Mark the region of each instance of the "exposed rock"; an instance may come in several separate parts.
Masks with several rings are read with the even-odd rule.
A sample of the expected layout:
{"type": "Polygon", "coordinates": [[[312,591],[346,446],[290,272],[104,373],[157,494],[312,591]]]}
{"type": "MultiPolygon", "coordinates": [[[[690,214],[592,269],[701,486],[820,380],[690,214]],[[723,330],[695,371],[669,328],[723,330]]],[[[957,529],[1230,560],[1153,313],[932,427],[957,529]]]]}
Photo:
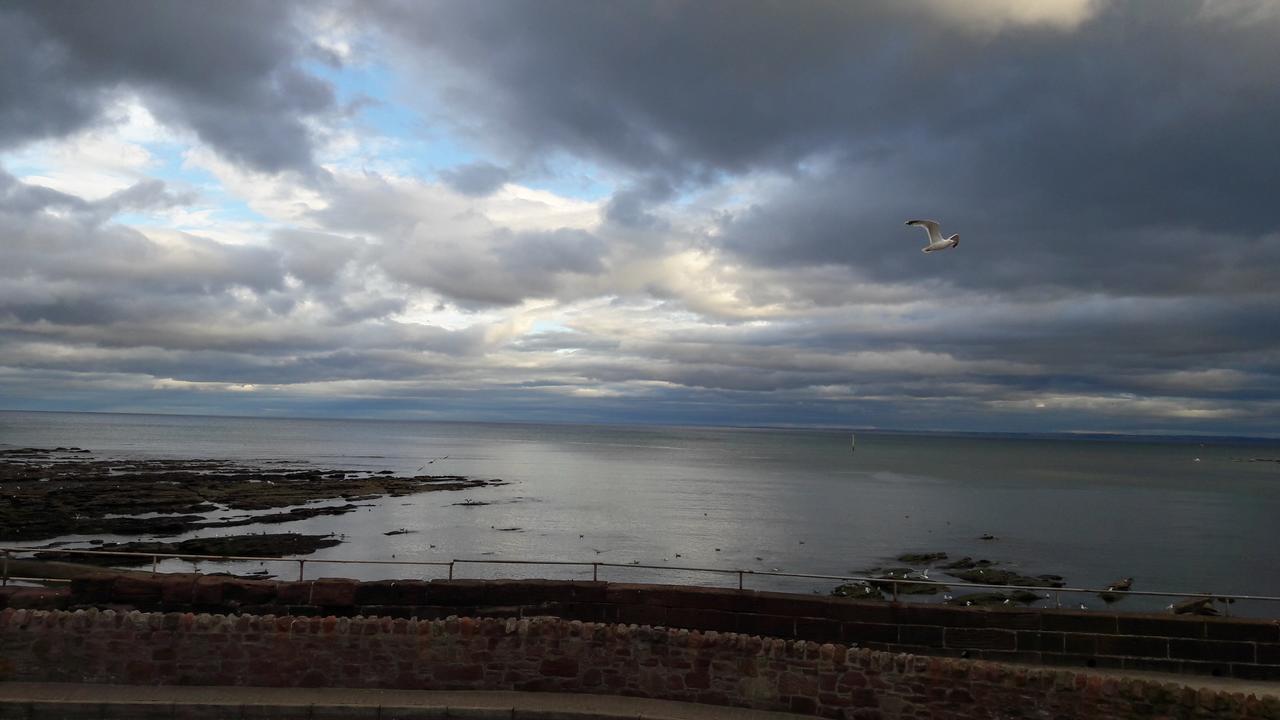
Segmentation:
{"type": "MultiPolygon", "coordinates": [[[[232,556],[282,557],[288,555],[309,554],[319,549],[338,545],[342,541],[330,535],[306,535],[295,533],[277,533],[205,538],[193,538],[174,543],[150,542],[109,543],[98,546],[94,550],[147,553],[232,556]]],[[[36,558],[48,560],[74,560],[83,564],[114,566],[133,566],[151,564],[152,558],[143,556],[85,555],[56,551],[42,551],[34,553],[36,558]]]]}
{"type": "Polygon", "coordinates": [[[1021,590],[1014,590],[1007,592],[985,592],[962,595],[947,599],[943,602],[948,605],[969,606],[994,606],[1009,605],[1015,603],[1026,605],[1042,600],[1041,596],[1029,591],[1021,590]]]}
{"type": "Polygon", "coordinates": [[[938,566],[943,569],[969,569],[978,567],[985,568],[996,564],[990,560],[982,559],[975,561],[970,556],[966,556],[958,560],[953,561],[949,563],[938,566]]]}
{"type": "Polygon", "coordinates": [[[884,595],[880,589],[864,582],[850,582],[852,583],[841,584],[831,591],[832,596],[856,599],[879,600],[884,600],[884,595]]]}
{"type": "Polygon", "coordinates": [[[1099,594],[1099,597],[1109,604],[1124,598],[1122,593],[1129,590],[1132,587],[1133,577],[1128,577],[1109,584],[1105,591],[1099,594]]]}
{"type": "Polygon", "coordinates": [[[947,586],[927,578],[911,568],[900,567],[873,570],[868,573],[874,575],[877,579],[870,581],[870,584],[886,592],[893,593],[896,585],[896,592],[900,595],[931,595],[946,591],[947,586]]]}
{"type": "Polygon", "coordinates": [[[320,500],[345,498],[350,501],[435,491],[456,491],[503,483],[457,476],[379,477],[311,468],[287,468],[271,462],[258,468],[211,460],[166,460],[112,461],[83,457],[78,447],[59,451],[35,448],[0,450],[0,541],[32,541],[70,535],[173,535],[202,528],[264,523],[283,523],[320,515],[334,515],[352,511],[357,506],[299,507],[320,500]],[[222,507],[241,510],[291,509],[285,512],[221,520],[207,520],[201,515],[222,507]],[[156,514],[145,519],[134,516],[156,514]]]}
{"type": "Polygon", "coordinates": [[[970,583],[996,585],[1012,585],[1034,587],[1063,587],[1065,583],[1060,576],[1050,575],[1028,576],[1007,570],[988,567],[959,570],[950,570],[947,574],[970,583]]]}
{"type": "Polygon", "coordinates": [[[931,553],[909,553],[901,555],[896,559],[900,562],[914,565],[925,564],[932,564],[939,560],[947,559],[948,555],[944,552],[935,552],[931,553]]]}
{"type": "Polygon", "coordinates": [[[1173,604],[1172,608],[1172,612],[1176,614],[1214,615],[1218,615],[1218,611],[1212,606],[1213,598],[1188,598],[1173,604]]]}

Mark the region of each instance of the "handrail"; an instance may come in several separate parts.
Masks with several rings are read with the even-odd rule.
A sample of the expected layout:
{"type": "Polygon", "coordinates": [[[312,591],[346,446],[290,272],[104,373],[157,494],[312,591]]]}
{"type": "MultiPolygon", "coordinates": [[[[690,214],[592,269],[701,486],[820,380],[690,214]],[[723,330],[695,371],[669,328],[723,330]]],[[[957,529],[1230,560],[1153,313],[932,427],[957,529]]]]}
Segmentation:
{"type": "Polygon", "coordinates": [[[447,561],[323,558],[302,558],[166,553],[103,550],[0,547],[3,565],[0,584],[7,584],[9,580],[41,580],[37,578],[18,578],[9,576],[9,562],[12,555],[18,553],[56,552],[72,554],[147,557],[152,559],[152,573],[157,572],[159,559],[279,562],[298,563],[300,582],[304,576],[306,563],[369,565],[395,565],[448,567],[448,579],[454,579],[454,566],[462,564],[525,565],[591,567],[593,580],[598,580],[599,568],[623,568],[681,572],[698,572],[737,576],[739,589],[743,589],[746,575],[787,578],[827,580],[847,582],[863,582],[880,586],[890,584],[894,602],[899,601],[899,586],[934,584],[955,588],[1021,590],[1055,595],[1055,605],[1061,607],[1061,593],[1106,594],[1141,596],[1199,598],[1232,602],[1239,600],[1280,602],[1280,596],[1141,590],[1118,591],[1107,588],[1055,587],[943,581],[924,578],[888,578],[852,575],[834,575],[648,564],[589,561],[457,558],[447,561]]]}

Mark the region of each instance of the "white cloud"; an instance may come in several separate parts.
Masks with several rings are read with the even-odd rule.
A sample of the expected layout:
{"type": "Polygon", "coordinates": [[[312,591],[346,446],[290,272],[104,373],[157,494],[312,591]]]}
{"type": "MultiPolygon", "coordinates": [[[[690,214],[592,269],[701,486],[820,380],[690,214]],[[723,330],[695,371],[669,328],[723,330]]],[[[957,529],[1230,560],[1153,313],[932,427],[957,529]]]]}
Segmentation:
{"type": "Polygon", "coordinates": [[[930,10],[963,26],[974,29],[996,29],[1008,25],[1046,26],[1069,30],[1075,28],[1095,15],[1102,4],[1102,0],[922,0],[930,10]]]}

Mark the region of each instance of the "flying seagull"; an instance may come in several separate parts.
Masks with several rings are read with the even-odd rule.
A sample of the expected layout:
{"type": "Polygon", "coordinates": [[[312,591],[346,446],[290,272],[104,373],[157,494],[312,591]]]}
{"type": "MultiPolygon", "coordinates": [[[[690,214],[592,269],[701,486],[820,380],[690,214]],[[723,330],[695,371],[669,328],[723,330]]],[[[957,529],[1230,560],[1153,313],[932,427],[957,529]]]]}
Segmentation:
{"type": "Polygon", "coordinates": [[[946,238],[941,236],[939,222],[932,220],[909,220],[905,224],[909,226],[918,226],[926,229],[929,241],[922,251],[927,253],[959,246],[960,234],[954,234],[946,238]]]}

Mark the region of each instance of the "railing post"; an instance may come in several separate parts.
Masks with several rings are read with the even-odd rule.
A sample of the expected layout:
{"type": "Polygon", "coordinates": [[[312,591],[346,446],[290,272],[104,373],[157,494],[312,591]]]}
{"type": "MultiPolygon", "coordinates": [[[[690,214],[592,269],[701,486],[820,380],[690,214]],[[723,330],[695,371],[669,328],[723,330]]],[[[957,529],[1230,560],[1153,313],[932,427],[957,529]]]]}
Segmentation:
{"type": "Polygon", "coordinates": [[[153,558],[152,573],[153,575],[157,573],[158,565],[158,555],[153,554],[153,558]]]}
{"type": "Polygon", "coordinates": [[[593,570],[593,581],[598,581],[598,572],[599,562],[592,562],[593,570]]]}
{"type": "Polygon", "coordinates": [[[737,574],[738,574],[738,589],[741,590],[744,588],[743,581],[743,571],[739,570],[737,574]]]}
{"type": "Polygon", "coordinates": [[[448,579],[451,580],[453,579],[454,571],[454,562],[450,561],[448,568],[448,579]]]}
{"type": "Polygon", "coordinates": [[[1061,609],[1061,591],[1056,589],[1055,594],[1055,604],[1056,608],[1061,609]]]}
{"type": "Polygon", "coordinates": [[[298,559],[299,567],[299,571],[298,580],[299,582],[303,581],[305,564],[305,559],[298,559]]]}
{"type": "Polygon", "coordinates": [[[896,603],[899,601],[898,588],[898,584],[896,580],[892,584],[892,590],[893,602],[896,603]]]}
{"type": "Polygon", "coordinates": [[[9,564],[10,552],[7,550],[3,550],[3,562],[2,581],[0,581],[0,585],[7,586],[9,575],[9,564]]]}

